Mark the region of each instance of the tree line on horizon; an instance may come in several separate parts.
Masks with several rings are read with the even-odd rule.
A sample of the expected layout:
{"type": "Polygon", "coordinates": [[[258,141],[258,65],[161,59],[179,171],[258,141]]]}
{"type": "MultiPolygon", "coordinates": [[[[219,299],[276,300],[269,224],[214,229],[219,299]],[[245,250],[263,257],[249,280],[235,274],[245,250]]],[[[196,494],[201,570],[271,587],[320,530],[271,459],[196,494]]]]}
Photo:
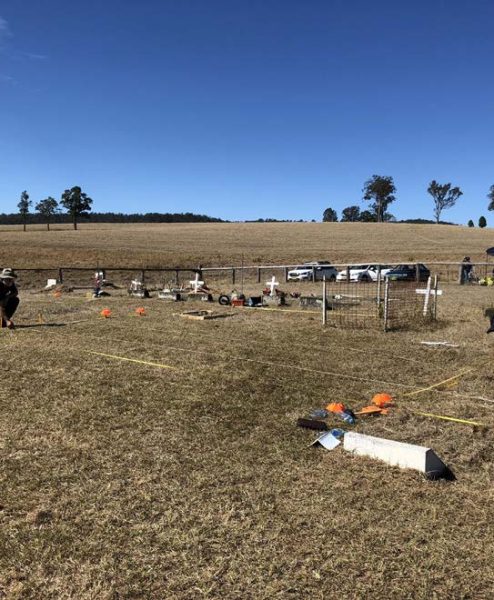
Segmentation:
{"type": "Polygon", "coordinates": [[[133,213],[129,214],[109,212],[103,213],[92,213],[92,206],[93,200],[83,192],[79,186],[75,186],[62,192],[60,203],[50,196],[36,203],[35,208],[35,213],[30,212],[32,202],[26,190],[21,193],[20,200],[18,204],[19,213],[0,213],[0,225],[13,225],[22,224],[25,232],[28,224],[46,224],[49,231],[51,223],[72,223],[75,231],[80,220],[91,218],[91,222],[108,223],[140,223],[211,222],[224,222],[223,220],[205,215],[190,213],[160,213],[156,212],[144,213],[133,213]],[[63,213],[61,207],[65,209],[63,213]]]}
{"type": "MultiPolygon", "coordinates": [[[[361,210],[358,205],[352,205],[343,209],[340,222],[395,222],[395,217],[388,210],[389,205],[396,200],[396,187],[392,177],[387,176],[374,175],[364,183],[362,200],[371,204],[368,210],[361,210]]],[[[433,201],[434,223],[441,223],[441,215],[443,211],[454,206],[463,193],[459,187],[453,187],[451,183],[441,184],[434,180],[429,183],[427,190],[433,201]]],[[[338,222],[338,213],[332,208],[326,208],[323,214],[323,222],[338,222]]],[[[489,203],[487,207],[489,211],[494,210],[494,184],[489,189],[487,196],[489,203]]],[[[485,216],[480,216],[478,223],[479,228],[485,227],[487,223],[485,216]]],[[[471,219],[467,225],[474,228],[474,224],[471,219]]],[[[407,222],[419,221],[411,219],[407,222]]]]}

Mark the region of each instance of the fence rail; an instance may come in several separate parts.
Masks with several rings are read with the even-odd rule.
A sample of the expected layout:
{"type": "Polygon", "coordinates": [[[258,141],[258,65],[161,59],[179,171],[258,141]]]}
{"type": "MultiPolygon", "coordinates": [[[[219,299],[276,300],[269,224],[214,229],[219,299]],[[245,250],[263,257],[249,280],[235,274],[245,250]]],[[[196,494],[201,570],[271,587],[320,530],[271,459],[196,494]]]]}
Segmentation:
{"type": "MultiPolygon", "coordinates": [[[[289,270],[299,267],[301,263],[292,264],[258,265],[204,266],[190,267],[169,266],[157,267],[109,267],[95,266],[91,267],[73,266],[30,268],[22,268],[14,269],[21,274],[47,274],[56,275],[58,283],[64,283],[67,273],[73,272],[80,273],[84,272],[91,273],[98,271],[117,273],[128,273],[138,277],[144,282],[147,278],[147,274],[172,274],[176,283],[178,284],[182,274],[189,275],[197,273],[202,277],[215,274],[218,276],[227,275],[232,284],[237,284],[239,276],[243,279],[246,273],[254,276],[257,283],[261,283],[263,274],[282,271],[286,283],[288,279],[289,270]]],[[[465,282],[464,272],[465,262],[449,262],[431,261],[426,263],[434,275],[438,274],[443,282],[452,282],[461,283],[465,282]]],[[[400,261],[388,261],[381,263],[374,262],[362,263],[336,263],[327,265],[347,272],[346,280],[350,282],[350,269],[366,264],[371,264],[381,268],[402,264],[415,265],[416,275],[416,280],[420,281],[419,263],[400,261]]],[[[494,262],[475,262],[470,264],[477,277],[484,277],[494,272],[494,262]]],[[[317,267],[312,266],[312,278],[314,282],[317,278],[317,267]]]]}

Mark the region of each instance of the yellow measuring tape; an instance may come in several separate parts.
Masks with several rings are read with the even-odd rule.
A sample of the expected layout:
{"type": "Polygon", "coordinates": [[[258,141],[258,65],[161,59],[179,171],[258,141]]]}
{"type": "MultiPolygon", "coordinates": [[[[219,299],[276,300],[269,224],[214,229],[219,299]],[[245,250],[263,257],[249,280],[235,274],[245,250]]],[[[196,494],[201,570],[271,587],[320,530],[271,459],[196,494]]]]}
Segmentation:
{"type": "Polygon", "coordinates": [[[119,360],[131,362],[150,366],[167,369],[174,370],[180,370],[176,367],[159,363],[150,362],[131,358],[114,355],[93,351],[85,350],[84,352],[91,354],[119,360]]]}
{"type": "Polygon", "coordinates": [[[428,387],[404,394],[404,396],[409,397],[417,395],[437,388],[447,384],[453,382],[464,375],[474,370],[473,368],[463,369],[465,370],[456,375],[440,382],[432,385],[428,387]]]}
{"type": "Polygon", "coordinates": [[[407,409],[411,412],[415,414],[427,417],[435,418],[443,420],[451,421],[470,425],[475,426],[487,426],[483,423],[473,421],[461,419],[440,415],[413,410],[407,409]]]}

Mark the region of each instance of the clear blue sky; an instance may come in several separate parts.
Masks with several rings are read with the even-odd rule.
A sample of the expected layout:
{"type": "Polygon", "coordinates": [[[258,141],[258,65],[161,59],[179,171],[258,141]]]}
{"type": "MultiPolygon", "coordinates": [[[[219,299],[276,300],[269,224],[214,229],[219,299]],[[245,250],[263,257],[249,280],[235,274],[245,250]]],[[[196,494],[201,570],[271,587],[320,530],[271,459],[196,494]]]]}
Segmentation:
{"type": "Polygon", "coordinates": [[[361,201],[363,182],[374,173],[394,176],[398,199],[389,209],[399,218],[432,217],[432,203],[425,190],[432,179],[460,186],[465,193],[455,208],[442,214],[445,219],[463,223],[482,214],[494,223],[494,213],[488,213],[486,195],[494,180],[494,2],[490,0],[417,0],[413,2],[353,0],[85,0],[28,0],[0,4],[0,212],[15,212],[21,191],[26,188],[35,202],[49,195],[59,199],[63,189],[79,184],[94,200],[94,210],[132,212],[198,212],[233,220],[258,218],[319,219],[328,205],[338,210],[361,201]]]}

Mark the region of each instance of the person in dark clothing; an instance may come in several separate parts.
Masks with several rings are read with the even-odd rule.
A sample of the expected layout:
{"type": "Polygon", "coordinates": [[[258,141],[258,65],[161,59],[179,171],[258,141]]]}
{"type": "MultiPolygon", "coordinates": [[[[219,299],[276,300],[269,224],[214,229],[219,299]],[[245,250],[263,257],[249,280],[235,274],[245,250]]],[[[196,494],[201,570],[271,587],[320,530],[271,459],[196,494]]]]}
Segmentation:
{"type": "Polygon", "coordinates": [[[462,272],[461,283],[464,284],[469,283],[472,272],[473,265],[471,264],[469,255],[463,258],[462,264],[462,272]]]}
{"type": "Polygon", "coordinates": [[[490,333],[494,333],[494,308],[489,308],[491,309],[486,309],[484,315],[488,318],[490,322],[490,326],[486,333],[488,334],[490,333]]]}
{"type": "Polygon", "coordinates": [[[17,276],[13,270],[9,268],[6,268],[1,271],[0,276],[0,323],[1,327],[15,328],[12,318],[19,304],[18,291],[15,285],[15,280],[17,276]]]}

